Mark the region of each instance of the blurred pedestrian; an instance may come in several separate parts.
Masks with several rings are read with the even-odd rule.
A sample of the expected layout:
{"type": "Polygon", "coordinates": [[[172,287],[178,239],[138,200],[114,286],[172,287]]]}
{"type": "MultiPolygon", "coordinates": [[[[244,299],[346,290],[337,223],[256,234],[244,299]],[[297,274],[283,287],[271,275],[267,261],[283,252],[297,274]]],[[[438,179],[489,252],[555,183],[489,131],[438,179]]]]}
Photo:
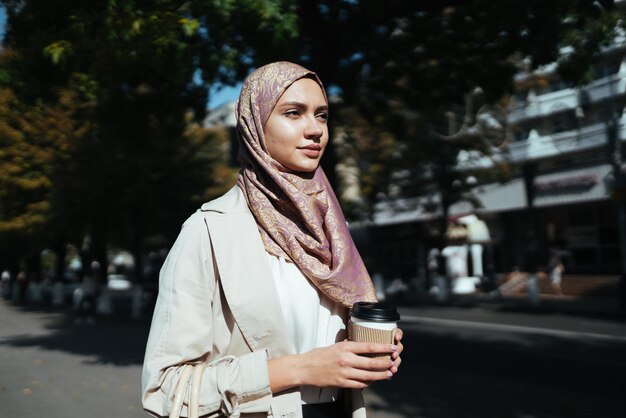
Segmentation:
{"type": "Polygon", "coordinates": [[[562,296],[562,290],[561,285],[562,279],[562,275],[565,270],[565,268],[562,257],[561,251],[555,248],[550,250],[550,258],[548,264],[548,269],[549,273],[550,283],[554,291],[557,296],[562,296]]]}
{"type": "Polygon", "coordinates": [[[147,346],[142,379],[144,409],[161,417],[170,413],[175,389],[185,364],[209,361],[201,380],[200,415],[299,417],[364,417],[363,397],[358,390],[380,380],[387,380],[399,369],[402,331],[393,344],[368,344],[345,341],[348,309],[355,301],[376,300],[374,287],[349,233],[340,206],[319,163],[328,142],[328,100],[317,74],[295,64],[279,62],[262,67],[251,74],[243,85],[236,113],[242,167],[236,186],[223,196],[206,204],[187,220],[161,271],[159,293],[147,346]],[[393,360],[367,358],[360,354],[389,353],[393,360]]]}
{"type": "Polygon", "coordinates": [[[442,303],[446,301],[448,297],[448,287],[445,275],[441,274],[441,270],[444,266],[446,259],[437,248],[432,248],[429,252],[427,260],[427,264],[429,284],[429,294],[434,296],[436,301],[442,303]],[[442,263],[442,267],[440,269],[440,263],[442,263]]]}
{"type": "Polygon", "coordinates": [[[528,274],[520,272],[519,268],[518,266],[514,266],[509,274],[506,275],[506,280],[499,284],[496,289],[489,292],[489,295],[494,298],[498,298],[504,296],[506,296],[517,293],[524,289],[528,290],[528,274]]]}
{"type": "Polygon", "coordinates": [[[22,270],[16,275],[16,287],[13,296],[14,301],[21,304],[26,301],[26,296],[28,288],[28,277],[26,271],[22,270]]]}
{"type": "Polygon", "coordinates": [[[0,276],[0,285],[2,297],[6,300],[10,299],[11,293],[11,275],[9,271],[7,270],[3,270],[0,276]]]}
{"type": "Polygon", "coordinates": [[[475,214],[471,214],[459,218],[459,222],[467,227],[467,240],[472,263],[472,276],[477,277],[482,279],[484,275],[483,264],[483,253],[484,247],[490,240],[490,236],[487,224],[476,215],[475,214]]]}
{"type": "Polygon", "coordinates": [[[439,265],[440,251],[436,248],[432,248],[429,252],[427,258],[427,269],[428,273],[429,285],[437,277],[439,269],[439,265]]]}
{"type": "Polygon", "coordinates": [[[75,289],[73,294],[74,308],[77,315],[76,323],[86,323],[90,324],[95,323],[97,299],[99,292],[100,263],[95,261],[91,263],[91,271],[83,276],[83,278],[79,286],[75,289]]]}

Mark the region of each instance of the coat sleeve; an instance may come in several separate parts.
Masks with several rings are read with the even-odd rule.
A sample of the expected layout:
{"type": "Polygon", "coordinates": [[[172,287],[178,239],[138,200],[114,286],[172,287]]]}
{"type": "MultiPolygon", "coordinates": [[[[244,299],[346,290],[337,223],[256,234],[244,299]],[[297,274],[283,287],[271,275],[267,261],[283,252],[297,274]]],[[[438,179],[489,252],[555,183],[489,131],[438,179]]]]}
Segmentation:
{"type": "MultiPolygon", "coordinates": [[[[207,225],[201,212],[196,212],[185,223],[161,270],[159,280],[159,293],[151,325],[142,372],[142,399],[144,410],[155,416],[167,416],[170,412],[177,384],[184,364],[199,362],[209,357],[213,346],[212,307],[213,294],[216,288],[216,277],[207,225]]],[[[269,412],[272,396],[267,368],[267,353],[263,350],[235,357],[225,357],[211,363],[203,372],[200,396],[200,415],[216,416],[220,414],[235,417],[242,413],[269,412]]],[[[187,394],[181,415],[187,416],[187,394]]]]}

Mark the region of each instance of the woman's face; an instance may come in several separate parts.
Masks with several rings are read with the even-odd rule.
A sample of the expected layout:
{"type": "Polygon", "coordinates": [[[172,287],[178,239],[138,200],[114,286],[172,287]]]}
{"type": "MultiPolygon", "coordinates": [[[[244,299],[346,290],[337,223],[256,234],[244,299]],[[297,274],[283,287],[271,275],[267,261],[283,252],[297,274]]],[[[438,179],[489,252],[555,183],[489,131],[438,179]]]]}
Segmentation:
{"type": "Polygon", "coordinates": [[[327,125],[328,113],[328,106],[320,86],[314,80],[307,78],[302,78],[293,83],[281,96],[269,117],[264,129],[265,141],[267,150],[272,157],[288,169],[297,172],[314,172],[319,165],[322,156],[328,142],[328,129],[327,125]]]}

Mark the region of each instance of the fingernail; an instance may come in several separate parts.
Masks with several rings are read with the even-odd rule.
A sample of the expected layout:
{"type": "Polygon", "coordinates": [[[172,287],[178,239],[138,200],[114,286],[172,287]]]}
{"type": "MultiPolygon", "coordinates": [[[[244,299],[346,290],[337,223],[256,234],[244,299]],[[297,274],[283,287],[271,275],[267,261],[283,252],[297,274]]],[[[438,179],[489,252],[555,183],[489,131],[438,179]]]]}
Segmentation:
{"type": "Polygon", "coordinates": [[[394,361],[391,362],[391,367],[392,367],[396,366],[396,362],[394,361]]]}
{"type": "Polygon", "coordinates": [[[393,352],[397,351],[397,346],[395,345],[391,345],[391,351],[393,352]]]}
{"type": "Polygon", "coordinates": [[[390,379],[393,375],[393,374],[392,372],[388,370],[387,373],[387,375],[390,379]]]}

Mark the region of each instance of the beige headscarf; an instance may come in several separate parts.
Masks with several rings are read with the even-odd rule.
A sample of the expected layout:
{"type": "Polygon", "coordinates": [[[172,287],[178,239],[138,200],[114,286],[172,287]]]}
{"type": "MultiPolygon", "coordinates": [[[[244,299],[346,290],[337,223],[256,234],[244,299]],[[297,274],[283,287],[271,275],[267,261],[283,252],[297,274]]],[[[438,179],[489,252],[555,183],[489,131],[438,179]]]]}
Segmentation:
{"type": "Polygon", "coordinates": [[[375,292],[370,278],[350,235],[346,222],[336,197],[321,167],[309,178],[292,172],[270,156],[265,145],[264,127],[279,98],[292,83],[307,76],[317,82],[326,96],[323,86],[316,74],[298,65],[287,62],[276,62],[257,69],[245,81],[238,101],[236,115],[240,148],[239,157],[242,167],[238,180],[238,185],[244,193],[249,207],[255,218],[266,249],[269,253],[293,261],[310,281],[329,298],[348,307],[358,301],[376,301],[375,292]]]}

